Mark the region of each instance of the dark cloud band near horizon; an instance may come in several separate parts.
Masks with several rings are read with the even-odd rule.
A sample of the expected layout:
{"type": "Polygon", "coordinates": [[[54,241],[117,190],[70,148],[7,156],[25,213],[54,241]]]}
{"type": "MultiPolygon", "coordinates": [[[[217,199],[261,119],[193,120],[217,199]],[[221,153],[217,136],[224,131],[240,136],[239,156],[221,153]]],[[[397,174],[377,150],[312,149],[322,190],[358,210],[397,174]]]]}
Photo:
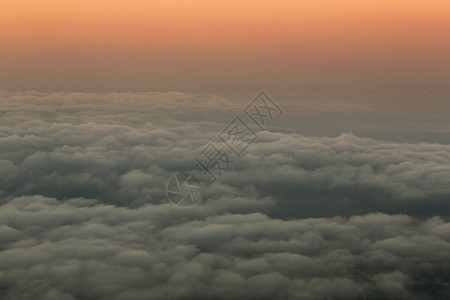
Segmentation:
{"type": "MultiPolygon", "coordinates": [[[[0,299],[377,299],[445,299],[450,297],[450,250],[450,147],[447,143],[405,142],[395,136],[388,141],[342,131],[338,134],[314,135],[301,120],[305,118],[327,118],[330,125],[347,117],[359,125],[361,116],[392,122],[406,113],[395,109],[386,120],[385,106],[356,105],[353,101],[336,113],[326,104],[290,101],[277,98],[286,112],[286,118],[258,133],[259,137],[233,165],[213,184],[205,185],[202,204],[184,209],[171,205],[165,196],[165,185],[173,174],[195,170],[194,156],[252,99],[231,99],[211,94],[157,93],[17,93],[1,92],[0,101],[0,299]]],[[[403,124],[413,131],[420,127],[432,131],[438,122],[419,117],[416,124],[405,117],[403,124]]],[[[433,110],[438,120],[446,120],[441,111],[433,110]]],[[[382,130],[385,123],[371,129],[382,130]]],[[[325,126],[322,132],[332,132],[325,126]]]]}

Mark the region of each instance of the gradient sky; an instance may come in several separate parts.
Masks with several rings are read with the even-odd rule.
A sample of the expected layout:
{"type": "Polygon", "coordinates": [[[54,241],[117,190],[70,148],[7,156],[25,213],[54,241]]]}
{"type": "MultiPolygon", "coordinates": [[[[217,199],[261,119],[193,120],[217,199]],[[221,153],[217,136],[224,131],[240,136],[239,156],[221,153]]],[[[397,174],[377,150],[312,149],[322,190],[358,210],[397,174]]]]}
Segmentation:
{"type": "Polygon", "coordinates": [[[238,0],[0,0],[0,299],[109,299],[113,300],[188,299],[450,299],[450,0],[238,0]],[[180,172],[191,172],[203,182],[202,201],[185,210],[171,204],[167,195],[170,179],[180,172]],[[251,100],[263,89],[285,112],[280,116],[260,104],[251,100]],[[274,113],[263,131],[243,110],[274,113]],[[209,171],[218,179],[212,184],[209,171]]]}
{"type": "Polygon", "coordinates": [[[442,89],[447,86],[450,72],[450,2],[446,0],[386,0],[252,1],[221,0],[215,1],[195,0],[191,1],[177,0],[152,1],[136,0],[91,1],[21,0],[3,0],[0,11],[0,89],[9,90],[77,91],[170,90],[193,91],[219,91],[264,89],[273,90],[380,88],[429,88],[442,89]]]}

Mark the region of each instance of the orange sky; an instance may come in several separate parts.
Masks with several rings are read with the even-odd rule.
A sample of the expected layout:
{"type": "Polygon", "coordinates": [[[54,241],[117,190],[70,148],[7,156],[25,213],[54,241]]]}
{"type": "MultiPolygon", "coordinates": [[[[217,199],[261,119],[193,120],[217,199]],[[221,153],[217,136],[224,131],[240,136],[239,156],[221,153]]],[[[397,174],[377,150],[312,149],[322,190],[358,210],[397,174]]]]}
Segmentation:
{"type": "Polygon", "coordinates": [[[415,86],[446,87],[450,73],[450,2],[446,0],[315,0],[259,1],[149,0],[79,1],[33,0],[2,0],[0,13],[0,89],[17,90],[25,89],[98,91],[115,90],[195,90],[202,91],[236,89],[283,89],[294,90],[311,87],[340,88],[415,86]]]}

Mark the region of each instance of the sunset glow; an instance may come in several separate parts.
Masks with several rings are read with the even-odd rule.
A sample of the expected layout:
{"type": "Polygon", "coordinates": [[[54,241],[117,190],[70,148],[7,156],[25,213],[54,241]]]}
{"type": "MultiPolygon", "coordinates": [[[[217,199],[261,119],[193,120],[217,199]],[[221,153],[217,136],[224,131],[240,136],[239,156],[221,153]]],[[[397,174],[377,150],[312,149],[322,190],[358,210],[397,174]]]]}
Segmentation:
{"type": "Polygon", "coordinates": [[[180,89],[225,88],[268,85],[294,88],[300,81],[304,86],[333,83],[348,86],[387,85],[391,83],[399,85],[413,85],[420,81],[437,86],[443,86],[443,74],[450,69],[448,50],[450,46],[450,2],[417,0],[409,1],[352,1],[249,1],[244,4],[239,1],[145,1],[141,0],[123,1],[5,1],[1,4],[0,17],[0,89],[37,88],[49,89],[50,82],[57,82],[62,90],[80,89],[110,90],[114,87],[121,89],[168,89],[172,87],[180,89]]]}

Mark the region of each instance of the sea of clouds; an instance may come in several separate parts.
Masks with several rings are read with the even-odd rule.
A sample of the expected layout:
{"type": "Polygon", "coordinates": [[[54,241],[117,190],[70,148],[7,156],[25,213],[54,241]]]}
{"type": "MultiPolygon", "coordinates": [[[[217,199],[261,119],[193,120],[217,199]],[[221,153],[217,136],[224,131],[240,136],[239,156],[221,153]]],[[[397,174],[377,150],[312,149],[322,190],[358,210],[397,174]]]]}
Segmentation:
{"type": "MultiPolygon", "coordinates": [[[[281,126],[258,133],[258,138],[217,182],[204,186],[202,203],[190,208],[180,208],[168,203],[165,190],[168,179],[179,172],[189,172],[195,169],[194,157],[248,102],[234,101],[210,94],[156,93],[0,93],[0,299],[431,299],[448,299],[450,293],[450,145],[435,143],[407,143],[359,137],[349,132],[334,136],[309,136],[281,126]]],[[[294,109],[286,109],[286,116],[302,118],[294,109]]],[[[315,114],[321,109],[314,106],[315,114]]]]}

